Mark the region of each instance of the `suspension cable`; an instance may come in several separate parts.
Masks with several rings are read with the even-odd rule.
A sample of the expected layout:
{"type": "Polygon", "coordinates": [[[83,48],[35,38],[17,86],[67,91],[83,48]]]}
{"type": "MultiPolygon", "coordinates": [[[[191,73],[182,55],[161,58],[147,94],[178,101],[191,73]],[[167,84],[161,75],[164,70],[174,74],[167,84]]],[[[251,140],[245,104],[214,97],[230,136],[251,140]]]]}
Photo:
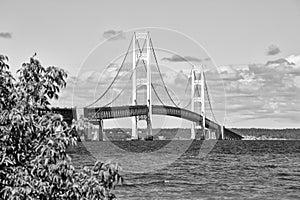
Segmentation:
{"type": "MultiPolygon", "coordinates": [[[[116,101],[122,94],[125,90],[125,87],[113,100],[104,106],[102,107],[106,107],[116,101]]],[[[145,47],[146,42],[144,42],[142,50],[140,47],[138,40],[135,42],[137,42],[140,53],[142,52],[145,47]]],[[[157,97],[162,104],[163,104],[156,91],[153,85],[154,84],[151,84],[153,89],[154,89],[154,91],[157,97]]],[[[134,72],[134,69],[131,73],[129,80],[131,80],[134,72]]],[[[144,64],[145,66],[144,60],[142,60],[144,64]]],[[[139,61],[138,59],[137,63],[139,61]]],[[[137,67],[137,64],[136,65],[137,67]]]]}
{"type": "MultiPolygon", "coordinates": [[[[192,100],[191,98],[189,102],[186,106],[182,107],[185,109],[189,106],[191,105],[192,101],[192,100]]],[[[190,85],[190,82],[188,78],[187,84],[185,90],[185,94],[186,94],[188,86],[190,85]]],[[[193,74],[192,71],[191,69],[190,76],[190,78],[193,74]]]]}
{"type": "Polygon", "coordinates": [[[154,49],[152,40],[150,37],[150,43],[154,58],[155,58],[156,65],[159,73],[160,74],[160,78],[161,78],[163,84],[168,96],[173,104],[178,108],[178,106],[174,101],[170,95],[168,90],[164,82],[159,66],[156,55],[154,49]]]}
{"type": "Polygon", "coordinates": [[[185,109],[189,106],[191,105],[192,101],[192,100],[191,98],[189,102],[186,106],[182,107],[185,109]]]}
{"type": "MultiPolygon", "coordinates": [[[[144,40],[143,46],[141,50],[141,48],[138,40],[137,39],[136,43],[137,41],[138,49],[141,56],[142,51],[143,52],[146,42],[146,40],[144,40]]],[[[160,102],[164,105],[164,103],[163,103],[158,95],[158,94],[154,87],[152,83],[151,82],[151,86],[156,96],[160,102]]],[[[142,58],[142,62],[146,73],[147,73],[147,70],[145,62],[142,58]]]]}
{"type": "MultiPolygon", "coordinates": [[[[165,105],[159,96],[152,82],[151,85],[151,86],[157,98],[160,102],[161,104],[165,106],[165,105]]],[[[140,47],[140,45],[138,41],[137,42],[138,48],[140,53],[142,53],[144,48],[144,46],[146,41],[144,41],[143,48],[142,50],[140,47]]],[[[147,70],[146,65],[144,60],[142,60],[145,71],[147,74],[147,70]]]]}
{"type": "Polygon", "coordinates": [[[104,93],[93,102],[87,106],[85,107],[89,107],[93,105],[99,101],[99,100],[103,98],[110,89],[114,83],[117,79],[118,76],[121,71],[121,70],[123,67],[128,54],[130,48],[133,40],[134,37],[135,39],[135,36],[133,36],[130,43],[124,58],[120,67],[119,70],[118,70],[116,75],[111,83],[104,93]]]}
{"type": "MultiPolygon", "coordinates": [[[[102,107],[106,107],[116,101],[122,94],[125,90],[125,87],[113,100],[104,106],[102,107]]],[[[134,72],[136,69],[139,61],[142,55],[140,54],[135,65],[135,66],[134,70],[132,70],[129,80],[131,80],[134,72]]],[[[127,55],[129,51],[129,49],[128,49],[125,57],[123,61],[121,66],[123,65],[125,60],[126,60],[127,55]]],[[[143,49],[140,51],[143,51],[145,46],[145,42],[144,41],[143,49]]],[[[130,48],[132,41],[132,39],[129,46],[129,48],[130,48]]],[[[118,76],[119,73],[118,72],[116,76],[118,76]]],[[[103,94],[102,96],[104,96],[103,94]]],[[[140,47],[139,48],[140,50],[140,47]]],[[[116,80],[116,77],[115,78],[116,80]]]]}
{"type": "MultiPolygon", "coordinates": [[[[204,86],[207,97],[207,98],[209,105],[210,111],[212,114],[212,116],[216,123],[217,123],[216,117],[215,116],[213,112],[211,103],[210,98],[208,91],[208,89],[206,81],[205,73],[203,71],[204,78],[203,76],[204,80],[204,84],[205,84],[204,86]]],[[[199,89],[197,86],[197,91],[199,96],[201,96],[200,93],[199,89]]],[[[196,78],[196,76],[194,72],[193,76],[196,78]]]]}
{"type": "MultiPolygon", "coordinates": [[[[186,94],[187,90],[187,89],[190,84],[189,77],[186,85],[185,92],[186,94]]],[[[191,78],[192,75],[192,71],[191,69],[190,76],[191,78]]]]}
{"type": "Polygon", "coordinates": [[[103,106],[104,107],[108,107],[106,106],[110,105],[116,101],[122,94],[125,90],[125,89],[126,88],[122,89],[122,91],[110,102],[103,106]]]}
{"type": "Polygon", "coordinates": [[[154,92],[157,98],[164,107],[165,105],[159,96],[156,90],[157,89],[155,89],[153,84],[151,84],[154,92]]]}
{"type": "MultiPolygon", "coordinates": [[[[151,85],[154,91],[156,96],[162,105],[163,103],[164,107],[165,105],[161,99],[160,98],[153,84],[151,82],[151,85]]],[[[145,71],[147,72],[146,64],[145,64],[144,60],[142,60],[145,71]]],[[[141,50],[139,42],[137,42],[140,53],[142,53],[143,50],[141,50]]],[[[191,99],[188,104],[182,108],[187,108],[191,103],[191,99]]],[[[187,81],[187,85],[185,90],[185,94],[187,89],[187,88],[189,84],[189,81],[187,81]]],[[[152,46],[153,51],[154,51],[153,47],[153,43],[152,46]]],[[[169,95],[169,97],[172,101],[172,97],[171,99],[169,95]]],[[[165,88],[166,89],[167,89],[166,85],[165,88]]],[[[192,74],[192,70],[191,73],[189,74],[192,74]]],[[[144,50],[144,45],[143,48],[144,50]]],[[[163,81],[162,77],[161,78],[163,81]]],[[[145,42],[144,43],[145,45],[145,42]]],[[[158,66],[158,63],[157,64],[158,66]]],[[[167,91],[168,93],[168,90],[167,91]]],[[[173,103],[174,105],[174,102],[173,103]]]]}
{"type": "Polygon", "coordinates": [[[210,110],[212,114],[213,118],[217,124],[218,124],[218,123],[214,114],[211,102],[208,90],[208,88],[206,80],[205,73],[203,73],[204,77],[205,89],[207,95],[210,108],[210,110]]]}

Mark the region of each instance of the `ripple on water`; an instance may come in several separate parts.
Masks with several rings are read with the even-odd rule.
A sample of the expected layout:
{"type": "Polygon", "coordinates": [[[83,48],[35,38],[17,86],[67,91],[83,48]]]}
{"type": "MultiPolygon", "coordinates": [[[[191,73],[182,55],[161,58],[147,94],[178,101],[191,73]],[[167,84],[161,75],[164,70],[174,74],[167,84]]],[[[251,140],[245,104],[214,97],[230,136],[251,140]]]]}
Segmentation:
{"type": "MultiPolygon", "coordinates": [[[[167,200],[184,199],[212,199],[216,198],[233,199],[300,199],[300,141],[218,141],[210,153],[204,157],[199,157],[199,149],[202,145],[201,141],[195,142],[174,162],[161,169],[144,173],[124,173],[125,185],[117,187],[115,194],[121,199],[163,199],[167,200]]],[[[92,147],[92,153],[85,148],[87,144],[83,145],[81,144],[77,147],[69,150],[72,156],[73,162],[78,169],[84,165],[92,165],[96,159],[94,155],[95,152],[107,153],[103,158],[108,158],[112,152],[107,152],[102,142],[93,142],[92,147]]],[[[138,154],[143,151],[154,152],[168,143],[165,141],[135,142],[133,147],[131,142],[121,142],[118,146],[127,151],[134,151],[138,154]]],[[[185,141],[180,141],[175,144],[178,145],[177,150],[179,153],[185,141]]],[[[172,154],[172,152],[163,151],[161,156],[155,159],[163,159],[165,154],[172,154]]],[[[139,165],[139,160],[133,158],[128,161],[139,165]]],[[[158,162],[161,160],[153,160],[158,162]]]]}

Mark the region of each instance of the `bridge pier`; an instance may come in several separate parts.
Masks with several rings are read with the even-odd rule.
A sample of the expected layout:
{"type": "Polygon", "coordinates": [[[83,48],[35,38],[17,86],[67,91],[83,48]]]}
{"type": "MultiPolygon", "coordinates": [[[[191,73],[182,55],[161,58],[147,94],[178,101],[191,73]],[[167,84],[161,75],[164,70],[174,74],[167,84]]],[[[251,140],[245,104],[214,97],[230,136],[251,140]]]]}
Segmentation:
{"type": "Polygon", "coordinates": [[[132,132],[131,139],[136,140],[138,139],[138,134],[137,121],[137,117],[135,116],[133,117],[132,118],[132,132]]]}
{"type": "Polygon", "coordinates": [[[152,127],[151,122],[148,118],[147,120],[147,138],[152,136],[152,127]]]}
{"type": "Polygon", "coordinates": [[[195,122],[192,122],[191,133],[191,140],[195,140],[196,138],[196,134],[195,127],[196,129],[195,122]]]}
{"type": "Polygon", "coordinates": [[[101,118],[98,122],[99,126],[98,135],[98,139],[97,137],[98,141],[103,141],[103,121],[101,118]]]}
{"type": "Polygon", "coordinates": [[[221,140],[224,140],[224,126],[221,126],[220,128],[221,136],[221,140]]]}

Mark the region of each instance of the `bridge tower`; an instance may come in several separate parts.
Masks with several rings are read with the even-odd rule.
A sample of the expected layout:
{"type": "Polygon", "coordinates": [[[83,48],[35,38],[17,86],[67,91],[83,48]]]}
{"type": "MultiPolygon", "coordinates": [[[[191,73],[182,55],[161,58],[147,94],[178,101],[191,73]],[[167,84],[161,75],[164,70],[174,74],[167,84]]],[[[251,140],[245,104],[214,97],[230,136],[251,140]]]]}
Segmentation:
{"type": "MultiPolygon", "coordinates": [[[[146,33],[134,33],[133,38],[133,61],[132,68],[133,72],[132,81],[132,105],[137,105],[137,75],[136,73],[139,60],[144,61],[146,66],[147,72],[146,86],[147,90],[147,100],[148,114],[146,118],[148,135],[152,136],[152,105],[151,90],[152,82],[151,77],[150,56],[150,37],[148,32],[146,33]],[[145,41],[146,41],[146,52],[144,52],[144,49],[138,49],[136,48],[136,44],[140,38],[141,39],[145,41]]],[[[138,139],[138,126],[137,128],[138,117],[133,117],[132,120],[132,139],[138,139]]]]}
{"type": "Polygon", "coordinates": [[[201,65],[201,70],[196,69],[194,65],[192,69],[191,82],[191,111],[196,112],[195,107],[195,105],[199,105],[197,106],[200,107],[200,113],[202,116],[202,122],[197,123],[195,122],[192,123],[191,132],[191,139],[196,139],[196,134],[195,129],[202,129],[203,132],[203,136],[205,136],[205,98],[204,94],[205,88],[204,71],[202,66],[201,65]]]}

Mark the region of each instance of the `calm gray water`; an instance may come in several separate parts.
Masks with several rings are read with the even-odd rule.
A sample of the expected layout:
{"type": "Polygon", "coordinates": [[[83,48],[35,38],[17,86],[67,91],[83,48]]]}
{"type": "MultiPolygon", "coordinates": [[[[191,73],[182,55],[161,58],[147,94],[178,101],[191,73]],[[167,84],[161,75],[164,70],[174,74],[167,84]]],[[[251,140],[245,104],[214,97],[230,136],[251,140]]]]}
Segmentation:
{"type": "Polygon", "coordinates": [[[168,141],[132,141],[130,142],[99,142],[81,143],[74,149],[70,150],[74,163],[77,167],[81,167],[85,165],[92,165],[96,159],[111,160],[118,160],[125,169],[123,173],[125,180],[124,185],[117,187],[115,193],[119,199],[163,199],[167,200],[184,199],[300,199],[300,141],[228,141],[208,142],[210,145],[205,144],[201,141],[197,141],[190,144],[190,141],[180,141],[172,142],[171,148],[168,141]],[[208,155],[201,147],[208,145],[203,149],[209,149],[208,155]]]}

